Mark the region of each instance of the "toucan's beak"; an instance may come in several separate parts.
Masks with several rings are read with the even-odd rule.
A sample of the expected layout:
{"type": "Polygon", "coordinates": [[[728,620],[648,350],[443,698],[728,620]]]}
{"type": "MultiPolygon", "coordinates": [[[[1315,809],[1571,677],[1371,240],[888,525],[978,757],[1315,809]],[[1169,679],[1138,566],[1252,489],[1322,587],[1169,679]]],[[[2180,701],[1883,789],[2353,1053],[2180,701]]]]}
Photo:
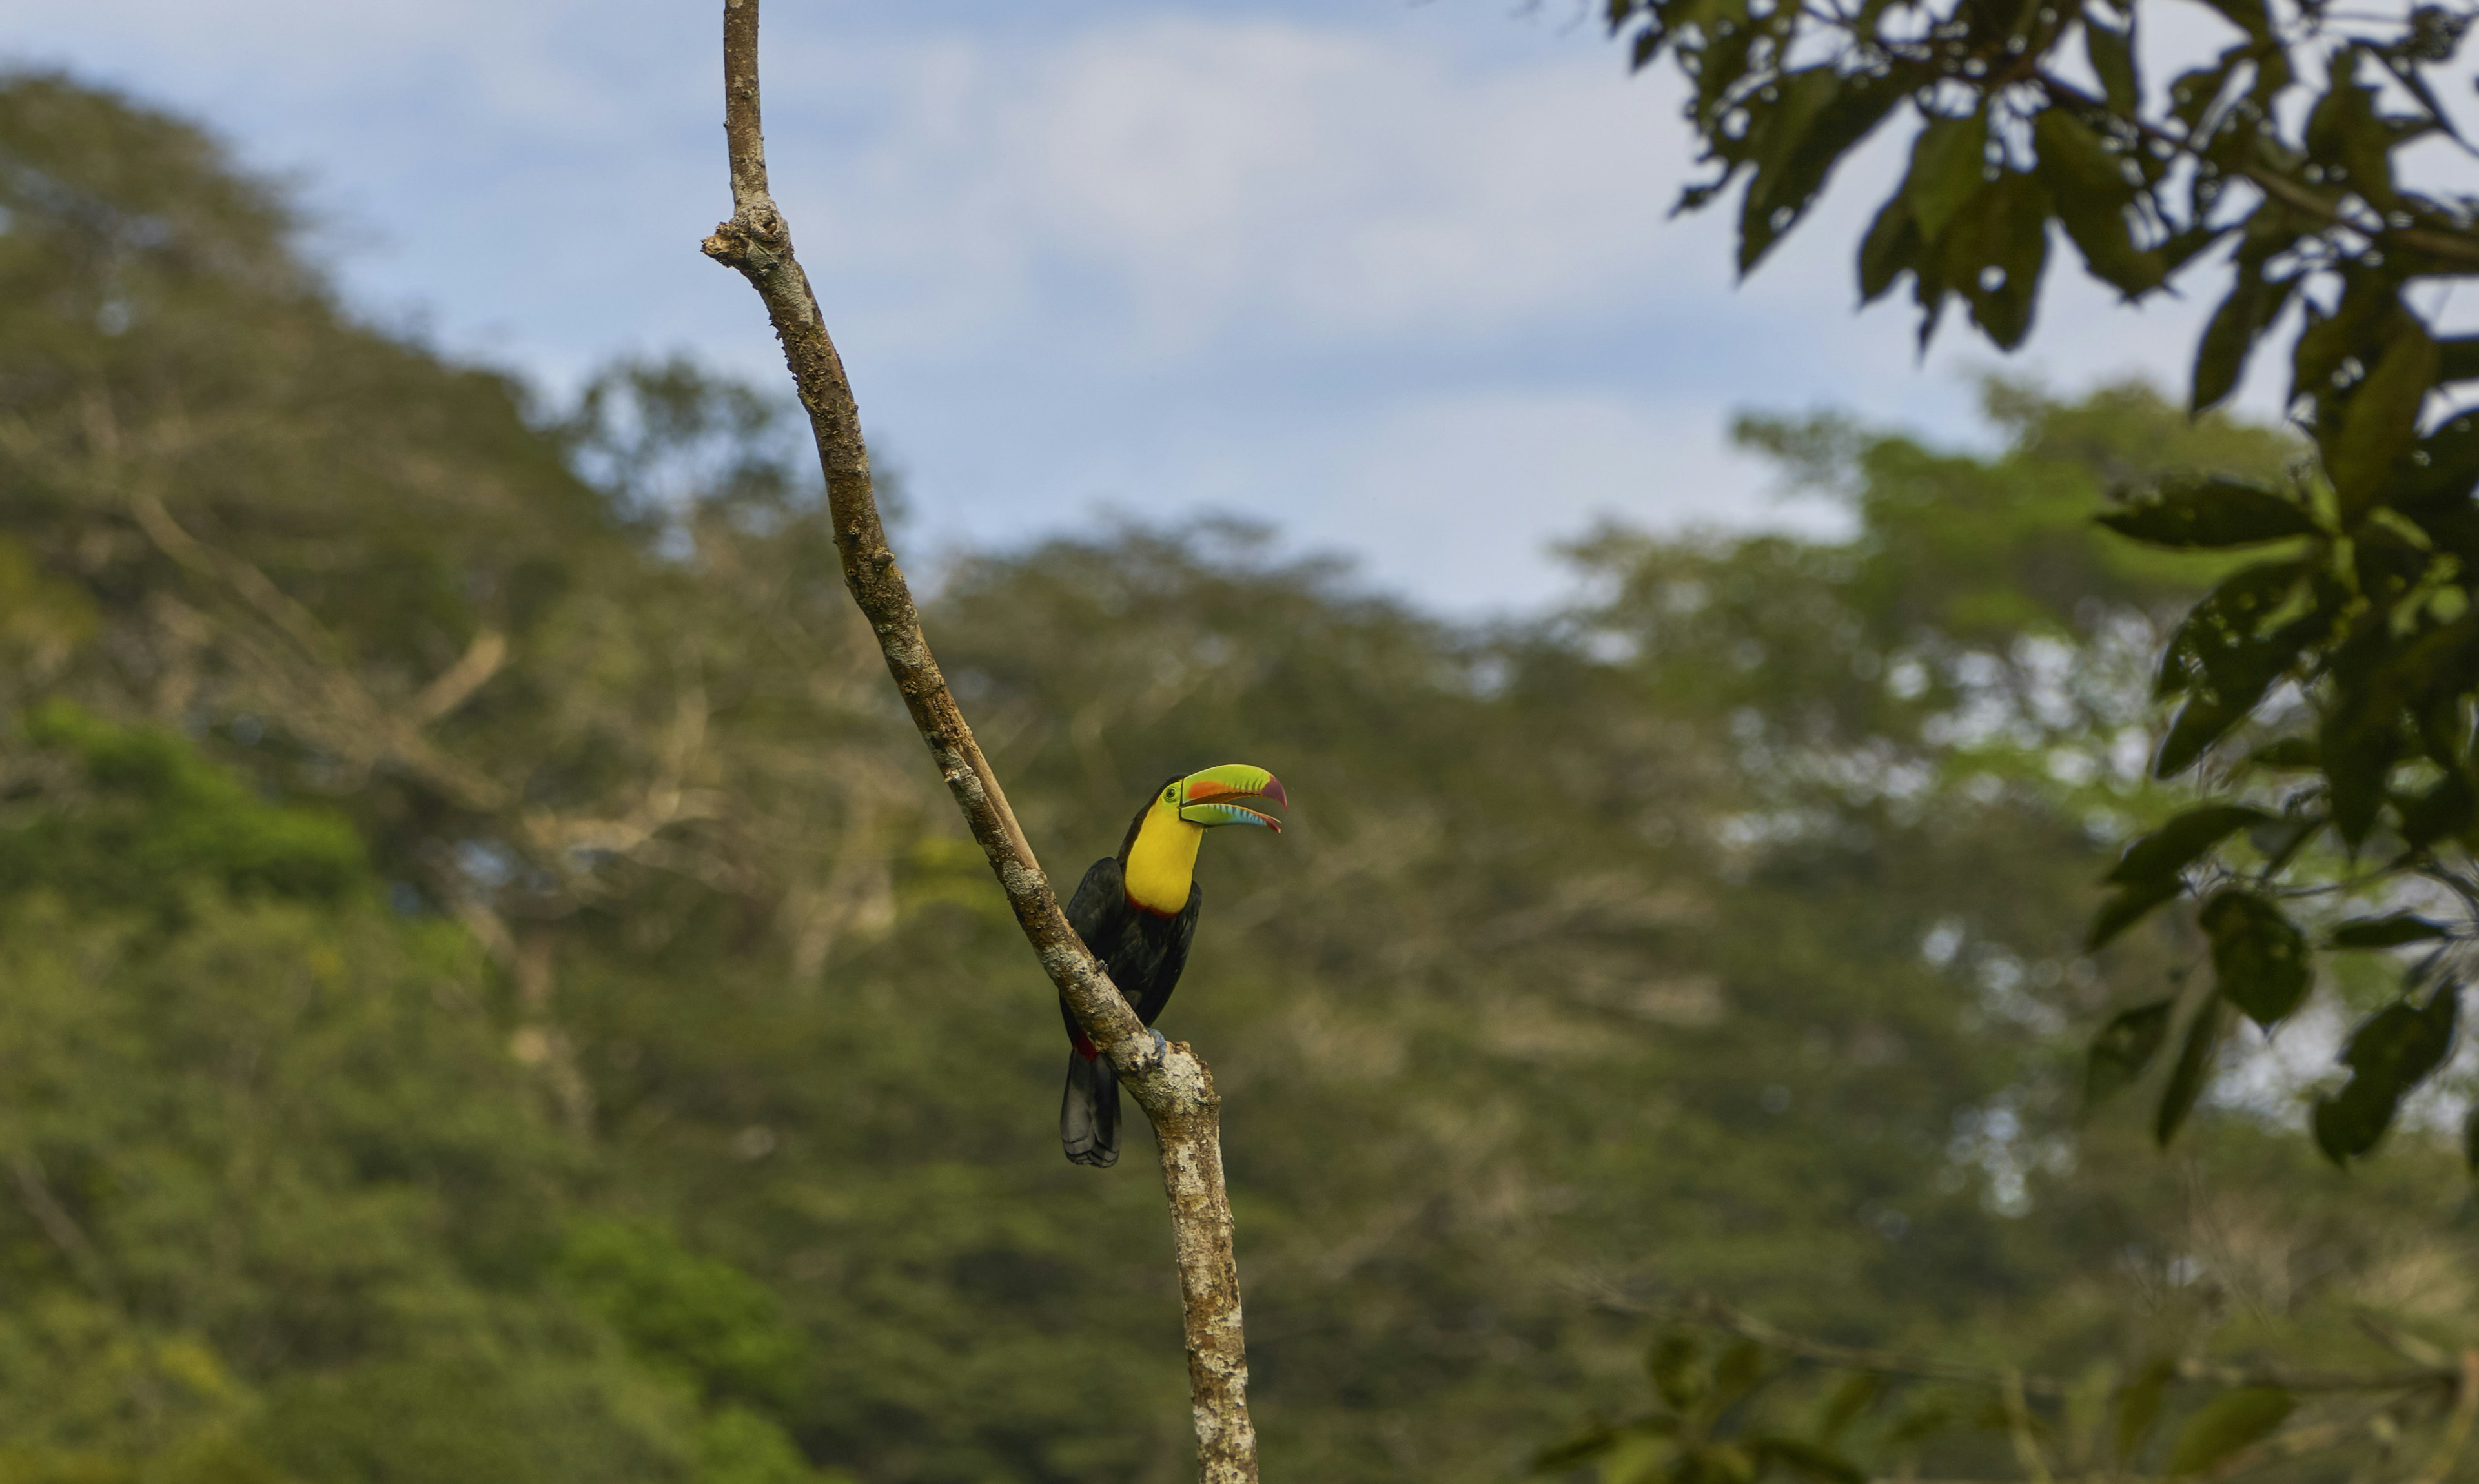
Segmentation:
{"type": "Polygon", "coordinates": [[[1261,826],[1279,832],[1282,825],[1277,818],[1229,801],[1260,798],[1287,807],[1289,799],[1280,781],[1265,770],[1247,765],[1232,764],[1204,769],[1181,780],[1180,819],[1205,827],[1237,824],[1261,826]]]}

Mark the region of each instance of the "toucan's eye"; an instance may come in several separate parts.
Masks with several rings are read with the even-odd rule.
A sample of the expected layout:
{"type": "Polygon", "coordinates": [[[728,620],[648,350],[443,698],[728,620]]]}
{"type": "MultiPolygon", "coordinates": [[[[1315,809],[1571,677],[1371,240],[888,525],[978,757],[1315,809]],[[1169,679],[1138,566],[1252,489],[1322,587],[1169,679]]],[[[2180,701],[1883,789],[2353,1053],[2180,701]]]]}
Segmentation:
{"type": "Polygon", "coordinates": [[[1175,786],[1164,790],[1163,797],[1164,803],[1176,803],[1177,790],[1175,786]]]}

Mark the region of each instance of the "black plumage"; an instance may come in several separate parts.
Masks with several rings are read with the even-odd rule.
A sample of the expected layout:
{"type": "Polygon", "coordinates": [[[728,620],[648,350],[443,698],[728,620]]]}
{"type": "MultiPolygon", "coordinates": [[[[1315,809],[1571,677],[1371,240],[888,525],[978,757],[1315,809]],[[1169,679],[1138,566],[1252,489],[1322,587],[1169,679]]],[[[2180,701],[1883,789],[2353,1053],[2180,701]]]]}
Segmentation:
{"type": "MultiPolygon", "coordinates": [[[[1098,859],[1083,877],[1064,912],[1089,950],[1099,959],[1142,1023],[1150,1028],[1164,1009],[1188,959],[1202,904],[1202,884],[1191,882],[1186,904],[1175,916],[1154,912],[1133,904],[1125,889],[1124,863],[1145,817],[1141,809],[1117,856],[1098,859]]],[[[1114,1069],[1085,1037],[1063,998],[1060,1004],[1072,1045],[1061,1113],[1061,1137],[1067,1158],[1075,1164],[1107,1167],[1118,1157],[1119,1089],[1114,1069]]]]}

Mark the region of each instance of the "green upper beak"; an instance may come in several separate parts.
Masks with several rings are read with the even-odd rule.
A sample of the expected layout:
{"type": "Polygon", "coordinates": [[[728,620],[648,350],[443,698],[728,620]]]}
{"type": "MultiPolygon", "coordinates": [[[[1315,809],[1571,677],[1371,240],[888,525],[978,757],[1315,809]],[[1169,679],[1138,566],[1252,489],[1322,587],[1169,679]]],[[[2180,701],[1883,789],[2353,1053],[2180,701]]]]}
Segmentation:
{"type": "Polygon", "coordinates": [[[1260,798],[1287,807],[1289,801],[1281,782],[1265,770],[1241,763],[1214,766],[1190,775],[1180,781],[1179,819],[1204,827],[1238,824],[1260,826],[1280,832],[1281,825],[1277,818],[1229,801],[1260,798]]]}

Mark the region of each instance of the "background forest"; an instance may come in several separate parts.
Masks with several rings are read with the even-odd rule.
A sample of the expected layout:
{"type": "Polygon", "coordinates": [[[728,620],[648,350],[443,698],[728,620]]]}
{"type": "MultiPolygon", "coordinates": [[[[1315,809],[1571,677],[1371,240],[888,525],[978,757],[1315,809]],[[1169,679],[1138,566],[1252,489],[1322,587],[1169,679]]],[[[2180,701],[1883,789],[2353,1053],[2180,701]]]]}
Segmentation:
{"type": "MultiPolygon", "coordinates": [[[[328,288],[285,200],[188,125],[54,75],[0,85],[0,1479],[81,1481],[1176,1480],[1190,1470],[1172,1278],[1145,1162],[1098,1177],[1057,1155],[1057,1012],[843,596],[796,424],[772,399],[675,363],[617,366],[570,407],[359,322],[328,288]]],[[[2373,1329],[2458,1344],[2473,1309],[2467,1186],[2428,1116],[2345,1177],[2294,1133],[2334,1028],[2256,1038],[2170,1157],[2132,1105],[2082,1118],[2083,1046],[2107,1011],[2194,967],[2192,930],[2160,922],[2088,957],[2082,938],[2118,841],[2178,802],[2141,779],[2156,726],[2147,665],[2213,568],[2136,549],[2089,523],[2110,482],[2181,463],[2277,473],[2298,447],[2127,386],[2065,405],[2002,383],[1986,398],[2003,451],[1969,456],[1827,419],[1749,422],[1743,436],[1858,517],[1848,543],[1596,534],[1573,549],[1573,601],[1543,621],[1475,629],[1423,616],[1244,525],[1136,527],[950,560],[925,621],[1054,873],[1112,849],[1138,794],[1165,773],[1239,757],[1275,767],[1298,803],[1283,839],[1206,854],[1215,909],[1167,1024],[1218,1068],[1265,1449],[1287,1479],[1517,1477],[1588,1414],[1638,1405],[1657,1316],[1699,1291],[1813,1336],[2064,1374],[2195,1355],[2383,1365],[2373,1329]]],[[[1965,1427],[1931,1464],[2010,1470],[1965,1427]]]]}

